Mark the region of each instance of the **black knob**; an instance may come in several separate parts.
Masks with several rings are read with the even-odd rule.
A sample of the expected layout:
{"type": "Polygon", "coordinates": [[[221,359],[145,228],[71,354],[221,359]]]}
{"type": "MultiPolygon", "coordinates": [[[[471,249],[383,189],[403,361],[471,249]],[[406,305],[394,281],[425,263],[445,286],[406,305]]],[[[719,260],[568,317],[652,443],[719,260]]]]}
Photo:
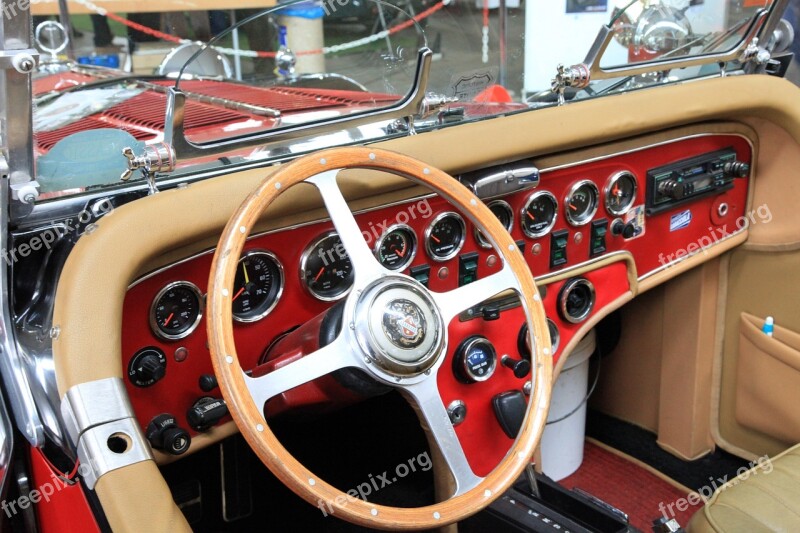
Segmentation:
{"type": "Polygon", "coordinates": [[[198,431],[204,431],[212,427],[216,424],[229,413],[226,403],[223,399],[219,399],[210,397],[202,397],[187,411],[187,421],[190,427],[198,431]]]}
{"type": "Polygon", "coordinates": [[[510,356],[504,355],[501,360],[502,365],[512,370],[514,374],[514,376],[521,379],[527,376],[531,370],[531,365],[529,361],[524,359],[514,359],[510,356]]]}
{"type": "Polygon", "coordinates": [[[738,161],[732,161],[734,162],[729,162],[724,165],[723,170],[726,175],[732,176],[735,178],[743,178],[748,176],[750,172],[750,165],[746,163],[738,161]]]}
{"type": "Polygon", "coordinates": [[[500,311],[499,307],[495,306],[487,306],[482,308],[482,316],[483,320],[488,321],[494,321],[500,319],[500,311]]]}
{"type": "Polygon", "coordinates": [[[622,234],[625,239],[629,239],[635,236],[637,231],[637,227],[633,221],[629,221],[624,227],[622,231],[622,234]]]}
{"type": "Polygon", "coordinates": [[[206,392],[210,392],[218,387],[218,383],[217,379],[214,375],[208,374],[202,374],[199,379],[199,386],[202,391],[206,392]]]}
{"type": "Polygon", "coordinates": [[[166,357],[163,351],[155,347],[149,347],[141,350],[134,355],[128,366],[128,374],[129,378],[133,384],[139,387],[149,387],[165,377],[167,364],[166,357]]]}
{"type": "Polygon", "coordinates": [[[662,182],[658,185],[658,192],[662,195],[677,200],[684,198],[686,191],[684,183],[673,179],[669,179],[662,182]]]}
{"type": "Polygon", "coordinates": [[[617,220],[614,220],[611,226],[611,230],[612,234],[616,236],[622,234],[625,227],[625,223],[620,219],[615,219],[617,220]]]}
{"type": "Polygon", "coordinates": [[[154,418],[147,427],[146,435],[148,440],[153,448],[161,450],[172,455],[180,455],[184,453],[189,449],[191,442],[191,437],[186,430],[178,426],[174,416],[170,414],[162,414],[154,418]]]}

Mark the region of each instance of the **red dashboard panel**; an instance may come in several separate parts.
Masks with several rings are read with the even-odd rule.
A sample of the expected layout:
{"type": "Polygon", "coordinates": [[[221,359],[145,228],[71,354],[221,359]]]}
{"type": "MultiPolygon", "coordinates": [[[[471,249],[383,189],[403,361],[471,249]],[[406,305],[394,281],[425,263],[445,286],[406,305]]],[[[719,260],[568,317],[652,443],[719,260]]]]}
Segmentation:
{"type": "MultiPolygon", "coordinates": [[[[607,233],[604,253],[593,256],[590,252],[590,225],[571,227],[564,214],[565,197],[572,186],[582,180],[591,180],[602,194],[610,176],[626,170],[639,180],[634,209],[645,206],[647,170],[727,148],[734,148],[738,160],[749,163],[752,149],[745,139],[728,134],[690,138],[574,166],[543,172],[538,188],[503,197],[515,215],[511,235],[520,244],[533,275],[539,277],[557,270],[563,270],[615,252],[629,252],[633,258],[639,278],[670,263],[737,230],[743,216],[747,198],[747,179],[736,179],[731,188],[640,219],[642,223],[639,234],[629,239],[607,233]],[[526,236],[520,226],[520,217],[529,195],[538,190],[549,190],[560,204],[554,226],[548,234],[535,240],[526,236]],[[552,232],[566,231],[566,263],[551,270],[550,252],[552,232]],[[720,215],[719,205],[726,202],[728,211],[720,215]]],[[[143,428],[157,415],[171,413],[181,427],[188,428],[185,412],[202,396],[220,396],[218,389],[206,394],[197,383],[201,375],[213,373],[208,350],[205,316],[191,335],[176,341],[164,341],[153,333],[149,319],[151,303],[162,288],[176,281],[189,281],[205,293],[212,256],[208,252],[147,276],[128,290],[123,313],[122,363],[125,369],[136,352],[146,347],[155,347],[166,353],[166,375],[150,387],[139,387],[125,380],[134,409],[143,428]]],[[[505,454],[512,442],[502,431],[492,411],[491,400],[496,393],[521,389],[526,379],[515,378],[510,370],[500,365],[488,381],[466,385],[455,379],[450,362],[461,340],[471,335],[483,335],[491,340],[499,355],[507,354],[519,359],[517,336],[524,319],[519,308],[503,311],[499,320],[486,321],[482,318],[450,324],[448,359],[440,370],[438,381],[445,405],[458,398],[467,405],[468,416],[456,429],[473,468],[479,476],[487,474],[505,454]]],[[[283,266],[285,286],[276,307],[258,322],[233,324],[237,348],[243,368],[255,368],[269,346],[282,335],[306,324],[330,309],[334,303],[318,300],[306,289],[300,275],[301,254],[310,243],[333,228],[329,222],[320,222],[251,238],[245,250],[270,250],[283,266]]],[[[403,272],[424,265],[431,266],[429,288],[438,293],[456,288],[459,282],[459,257],[476,252],[479,279],[499,270],[494,252],[480,247],[468,220],[464,245],[456,256],[444,262],[433,261],[425,249],[426,230],[438,214],[452,210],[442,198],[431,197],[363,213],[355,217],[371,246],[386,228],[397,223],[407,224],[415,233],[419,243],[415,258],[403,272]]],[[[359,396],[329,378],[293,390],[271,413],[302,405],[328,408],[358,400],[359,396]]],[[[620,261],[583,274],[594,286],[597,293],[592,315],[630,290],[626,262],[620,261]]],[[[549,285],[544,303],[548,315],[559,326],[562,348],[581,327],[560,318],[556,300],[563,281],[549,285]]],[[[614,220],[601,203],[592,220],[614,220]]]]}

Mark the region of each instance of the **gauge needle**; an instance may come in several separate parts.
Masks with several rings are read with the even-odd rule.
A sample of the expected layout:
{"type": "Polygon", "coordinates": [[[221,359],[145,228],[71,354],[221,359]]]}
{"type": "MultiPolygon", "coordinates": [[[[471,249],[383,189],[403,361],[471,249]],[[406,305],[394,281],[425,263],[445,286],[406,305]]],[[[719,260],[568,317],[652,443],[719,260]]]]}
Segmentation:
{"type": "Polygon", "coordinates": [[[401,258],[403,258],[405,254],[405,252],[401,250],[396,249],[395,251],[397,255],[401,258]]]}
{"type": "Polygon", "coordinates": [[[232,301],[234,301],[245,291],[245,287],[242,287],[237,293],[234,297],[232,301]]]}
{"type": "Polygon", "coordinates": [[[569,208],[574,211],[577,211],[578,209],[578,208],[571,204],[569,204],[569,208]]]}
{"type": "Polygon", "coordinates": [[[321,277],[325,270],[325,267],[322,267],[318,273],[314,278],[314,280],[315,282],[319,280],[320,276],[321,277]]]}
{"type": "Polygon", "coordinates": [[[612,190],[612,194],[615,196],[620,196],[619,192],[619,188],[618,184],[615,184],[613,189],[612,190]]]}
{"type": "Polygon", "coordinates": [[[164,323],[164,327],[167,327],[169,323],[172,319],[174,317],[174,313],[171,313],[165,321],[164,323]]]}
{"type": "Polygon", "coordinates": [[[250,282],[248,273],[246,267],[246,263],[242,263],[242,266],[245,280],[246,284],[249,284],[250,282]]]}
{"type": "Polygon", "coordinates": [[[430,237],[433,240],[437,243],[441,243],[440,239],[438,239],[435,235],[431,234],[430,237]]]}
{"type": "Polygon", "coordinates": [[[528,218],[535,221],[535,216],[533,215],[528,211],[526,211],[526,214],[528,218]]]}

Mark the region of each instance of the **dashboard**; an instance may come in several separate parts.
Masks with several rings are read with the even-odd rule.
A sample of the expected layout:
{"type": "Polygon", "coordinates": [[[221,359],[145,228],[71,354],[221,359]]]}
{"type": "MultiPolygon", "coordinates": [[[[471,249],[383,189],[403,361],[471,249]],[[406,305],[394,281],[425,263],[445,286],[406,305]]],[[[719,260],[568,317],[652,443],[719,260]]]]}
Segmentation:
{"type": "MultiPolygon", "coordinates": [[[[739,134],[711,134],[694,136],[539,170],[533,158],[473,171],[458,178],[482,197],[480,188],[491,181],[493,194],[484,200],[517,243],[538,284],[549,320],[553,357],[557,361],[586,323],[635,289],[632,284],[664,270],[745,230],[752,145],[739,134]]],[[[186,452],[194,438],[230,421],[212,371],[203,305],[214,250],[208,250],[144,275],[130,286],[124,303],[122,347],[125,382],[135,413],[153,447],[173,456],[186,452]]],[[[349,293],[354,268],[329,220],[322,220],[251,236],[237,268],[233,300],[234,334],[241,366],[262,374],[311,352],[323,344],[338,303],[349,293]]],[[[524,400],[531,386],[523,313],[514,297],[505,297],[468,309],[449,326],[448,360],[438,374],[440,392],[468,460],[477,475],[486,475],[500,461],[513,440],[513,431],[492,400],[510,393],[524,400]]],[[[435,292],[444,292],[500,271],[501,263],[491,244],[441,197],[429,195],[357,213],[356,220],[377,259],[388,268],[411,276],[435,292]]],[[[289,391],[270,401],[264,411],[269,418],[296,409],[331,409],[388,391],[358,376],[339,372],[289,391]]]]}

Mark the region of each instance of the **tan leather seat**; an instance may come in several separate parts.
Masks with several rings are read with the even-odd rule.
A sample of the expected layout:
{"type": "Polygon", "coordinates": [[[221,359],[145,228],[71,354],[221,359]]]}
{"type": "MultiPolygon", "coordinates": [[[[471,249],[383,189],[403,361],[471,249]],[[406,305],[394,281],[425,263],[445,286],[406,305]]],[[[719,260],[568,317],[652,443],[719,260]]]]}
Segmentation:
{"type": "Polygon", "coordinates": [[[779,531],[788,532],[800,532],[800,443],[770,460],[763,459],[759,465],[719,488],[703,508],[694,515],[688,528],[691,533],[726,532],[743,532],[751,533],[779,531]]]}

